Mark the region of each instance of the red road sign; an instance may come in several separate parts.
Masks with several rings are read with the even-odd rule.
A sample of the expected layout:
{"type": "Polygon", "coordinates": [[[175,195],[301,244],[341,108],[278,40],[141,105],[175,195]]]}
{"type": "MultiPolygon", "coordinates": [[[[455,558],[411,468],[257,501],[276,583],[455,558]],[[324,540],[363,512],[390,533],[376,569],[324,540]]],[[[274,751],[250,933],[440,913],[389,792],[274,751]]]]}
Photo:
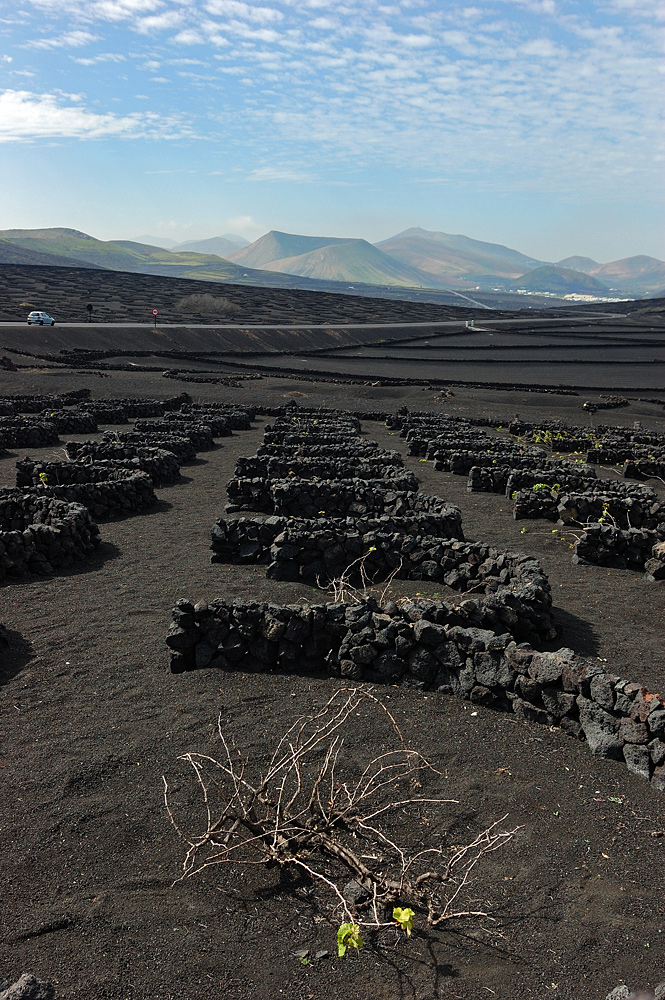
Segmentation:
{"type": "Polygon", "coordinates": [[[159,310],[155,308],[152,311],[152,315],[156,317],[159,313],[159,310]]]}

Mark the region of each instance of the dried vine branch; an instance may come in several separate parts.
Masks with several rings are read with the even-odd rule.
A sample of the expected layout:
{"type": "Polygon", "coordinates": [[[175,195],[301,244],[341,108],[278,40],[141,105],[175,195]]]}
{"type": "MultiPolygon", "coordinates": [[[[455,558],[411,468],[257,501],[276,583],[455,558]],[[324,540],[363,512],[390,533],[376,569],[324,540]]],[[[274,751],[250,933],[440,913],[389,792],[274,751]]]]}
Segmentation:
{"type": "Polygon", "coordinates": [[[218,721],[222,753],[218,757],[190,752],[178,758],[190,765],[203,800],[205,818],[200,833],[186,833],[175,818],[165,777],[164,798],[169,819],[186,846],[181,879],[195,875],[214,865],[276,865],[297,867],[325,890],[332,909],[344,920],[358,926],[379,929],[396,926],[390,915],[395,904],[411,907],[433,927],[451,919],[489,916],[486,910],[473,899],[470,889],[477,866],[490,854],[509,843],[519,828],[503,829],[504,816],[463,846],[432,846],[418,851],[412,846],[415,814],[421,807],[453,805],[456,800],[413,795],[420,786],[419,772],[435,770],[419,752],[408,748],[393,715],[369,689],[341,688],[318,710],[297,720],[281,737],[264,769],[253,768],[250,755],[238,749],[218,721]],[[354,773],[345,742],[345,733],[352,730],[358,710],[368,707],[386,722],[397,748],[383,751],[354,773]],[[398,843],[397,835],[381,826],[381,821],[392,817],[392,828],[406,815],[407,843],[398,843]],[[348,893],[349,876],[355,889],[348,893]]]}
{"type": "MultiPolygon", "coordinates": [[[[317,575],[317,587],[331,595],[336,603],[348,603],[366,600],[369,593],[376,590],[374,583],[367,573],[366,562],[374,547],[348,565],[340,576],[326,583],[317,575]],[[358,585],[354,584],[354,579],[358,585]]],[[[379,592],[379,602],[383,602],[395,579],[403,567],[403,559],[400,558],[398,565],[393,568],[388,577],[384,579],[379,592]]]]}

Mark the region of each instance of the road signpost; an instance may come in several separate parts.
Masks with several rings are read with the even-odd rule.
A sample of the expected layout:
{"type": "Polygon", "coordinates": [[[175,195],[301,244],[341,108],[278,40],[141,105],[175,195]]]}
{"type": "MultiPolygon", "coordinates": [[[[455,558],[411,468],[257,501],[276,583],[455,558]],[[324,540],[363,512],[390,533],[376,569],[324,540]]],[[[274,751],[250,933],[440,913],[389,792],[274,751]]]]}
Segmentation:
{"type": "Polygon", "coordinates": [[[154,326],[156,329],[157,322],[157,318],[159,314],[159,310],[157,308],[153,308],[152,311],[152,315],[154,319],[154,326]]]}

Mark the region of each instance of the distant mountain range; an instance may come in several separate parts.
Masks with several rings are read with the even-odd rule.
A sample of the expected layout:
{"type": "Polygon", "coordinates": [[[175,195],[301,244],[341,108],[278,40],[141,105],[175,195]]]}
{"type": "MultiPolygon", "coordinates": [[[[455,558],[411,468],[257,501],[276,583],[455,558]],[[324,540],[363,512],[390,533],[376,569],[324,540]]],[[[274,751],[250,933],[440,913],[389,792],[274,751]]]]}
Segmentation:
{"type": "Polygon", "coordinates": [[[584,257],[571,257],[554,265],[530,257],[504,246],[475,240],[465,236],[411,228],[374,246],[365,240],[302,236],[273,231],[241,249],[227,254],[230,261],[257,268],[326,280],[465,291],[515,291],[523,289],[560,295],[639,296],[660,293],[665,287],[665,262],[649,257],[633,257],[603,265],[584,257]],[[538,275],[532,280],[528,277],[536,270],[538,275]]]}
{"type": "Polygon", "coordinates": [[[253,267],[331,281],[354,282],[376,285],[402,285],[412,287],[432,287],[430,276],[416,268],[403,263],[364,240],[352,239],[300,236],[273,231],[246,247],[228,255],[231,261],[253,267]]]}
{"type": "MultiPolygon", "coordinates": [[[[245,283],[274,284],[274,280],[267,282],[265,272],[254,273],[213,253],[199,253],[191,250],[176,252],[157,246],[131,241],[102,241],[73,229],[56,228],[39,230],[0,230],[0,263],[45,264],[70,267],[79,266],[170,276],[245,283]]],[[[274,274],[273,279],[284,280],[274,274]]]]}
{"type": "Polygon", "coordinates": [[[340,284],[340,291],[359,285],[376,287],[447,290],[472,296],[474,291],[547,293],[558,296],[638,297],[662,294],[665,289],[665,262],[643,255],[603,264],[586,257],[570,256],[554,264],[537,260],[507,247],[456,235],[411,228],[375,245],[361,239],[304,236],[272,231],[251,243],[234,234],[166,246],[147,241],[152,239],[102,241],[74,229],[0,230],[0,263],[90,267],[249,284],[314,288],[317,283],[340,284]]]}
{"type": "Polygon", "coordinates": [[[173,251],[190,250],[205,253],[214,253],[222,256],[226,253],[248,245],[249,241],[236,234],[225,234],[219,237],[214,237],[209,239],[180,242],[171,238],[145,235],[134,237],[132,242],[159,247],[173,251]]]}
{"type": "Polygon", "coordinates": [[[485,286],[495,278],[516,278],[543,263],[504,246],[477,241],[464,236],[427,231],[419,228],[412,228],[376,245],[384,252],[408,265],[416,267],[443,285],[462,285],[466,287],[485,286]]]}
{"type": "Polygon", "coordinates": [[[249,241],[240,236],[232,234],[226,234],[219,237],[215,237],[203,240],[197,240],[176,244],[170,248],[174,252],[189,251],[216,255],[226,257],[231,253],[249,244],[249,241]]]}

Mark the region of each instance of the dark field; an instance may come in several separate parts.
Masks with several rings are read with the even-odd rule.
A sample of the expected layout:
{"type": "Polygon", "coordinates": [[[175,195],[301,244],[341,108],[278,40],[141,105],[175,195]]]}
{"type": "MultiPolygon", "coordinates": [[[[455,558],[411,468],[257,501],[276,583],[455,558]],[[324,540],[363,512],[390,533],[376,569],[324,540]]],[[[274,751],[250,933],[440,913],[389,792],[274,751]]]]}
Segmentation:
{"type": "MultiPolygon", "coordinates": [[[[188,795],[177,756],[188,751],[218,752],[215,729],[217,714],[259,761],[298,715],[325,701],[339,682],[318,678],[209,671],[170,675],[164,642],[171,606],[178,597],[319,602],[321,593],[303,585],[266,580],[264,568],[209,563],[210,528],[225,506],[225,488],[238,456],[254,454],[267,421],[262,419],[183,467],[182,483],[158,490],[159,504],[147,514],[101,524],[102,546],[90,561],[53,579],[31,578],[0,588],[0,620],[10,629],[11,645],[0,674],[3,920],[0,935],[0,976],[14,981],[24,969],[55,982],[62,1000],[273,1000],[283,995],[299,1000],[476,1000],[480,997],[600,1000],[619,982],[650,989],[665,978],[664,799],[617,761],[600,760],[564,733],[441,695],[388,687],[381,691],[408,739],[441,773],[428,775],[423,794],[457,800],[434,815],[408,817],[414,838],[468,837],[503,814],[522,831],[476,878],[473,892],[495,919],[427,933],[420,925],[409,942],[368,942],[359,955],[335,958],[335,933],[317,896],[309,897],[274,871],[210,869],[209,876],[175,883],[183,853],[164,813],[161,776],[166,773],[180,795],[188,795]],[[331,954],[304,966],[293,953],[303,947],[331,954]]],[[[22,369],[0,372],[0,396],[90,387],[95,398],[138,396],[161,398],[186,390],[196,399],[277,405],[290,401],[362,411],[393,411],[400,406],[468,416],[492,415],[505,424],[517,411],[525,421],[556,417],[572,423],[641,424],[649,429],[665,431],[665,393],[660,365],[555,365],[490,361],[490,338],[484,337],[478,361],[425,363],[336,356],[302,357],[302,370],[346,367],[356,385],[289,378],[295,357],[257,358],[283,370],[236,388],[163,379],[159,373],[107,369],[104,375],[24,357],[42,333],[17,328],[0,332],[22,369]],[[581,404],[599,393],[568,395],[458,385],[449,400],[419,385],[363,384],[413,375],[414,379],[525,382],[637,388],[629,407],[587,415],[581,404]]],[[[465,537],[536,555],[551,580],[558,637],[551,642],[606,661],[608,669],[660,691],[665,688],[665,586],[628,571],[575,565],[546,522],[514,522],[505,497],[466,493],[466,480],[405,457],[425,492],[437,493],[461,507],[465,537]]],[[[240,372],[208,359],[201,343],[187,362],[166,358],[142,332],[125,329],[116,363],[240,372]]],[[[633,336],[663,342],[662,325],[632,331],[609,319],[601,334],[624,341],[615,351],[629,362],[633,336]]],[[[376,748],[380,736],[360,717],[348,752],[358,760],[376,748]]],[[[363,432],[381,446],[405,451],[404,442],[378,422],[363,421],[363,432]]],[[[98,349],[97,333],[55,327],[60,344],[98,349]]],[[[0,486],[13,485],[16,454],[0,460],[0,486]]],[[[395,584],[393,593],[437,594],[436,585],[395,584]]],[[[534,334],[533,351],[548,349],[557,330],[534,334]]],[[[188,333],[164,328],[179,351],[188,333]]],[[[30,452],[36,458],[62,454],[53,447],[30,452]]],[[[106,350],[116,331],[103,332],[106,350]]],[[[662,499],[665,487],[651,480],[662,499]]]]}
{"type": "Polygon", "coordinates": [[[480,329],[466,329],[462,319],[447,318],[440,323],[408,328],[399,325],[320,327],[303,328],[167,326],[140,331],[132,327],[76,326],[41,329],[4,326],[0,347],[19,365],[54,364],[76,367],[96,365],[107,371],[124,365],[153,370],[177,369],[221,376],[243,374],[286,375],[290,373],[354,381],[407,381],[434,386],[496,384],[505,388],[533,386],[650,395],[663,390],[665,365],[665,326],[661,315],[651,307],[649,313],[626,316],[530,320],[498,318],[475,323],[480,329]],[[139,339],[143,350],[135,350],[139,339]]]}

